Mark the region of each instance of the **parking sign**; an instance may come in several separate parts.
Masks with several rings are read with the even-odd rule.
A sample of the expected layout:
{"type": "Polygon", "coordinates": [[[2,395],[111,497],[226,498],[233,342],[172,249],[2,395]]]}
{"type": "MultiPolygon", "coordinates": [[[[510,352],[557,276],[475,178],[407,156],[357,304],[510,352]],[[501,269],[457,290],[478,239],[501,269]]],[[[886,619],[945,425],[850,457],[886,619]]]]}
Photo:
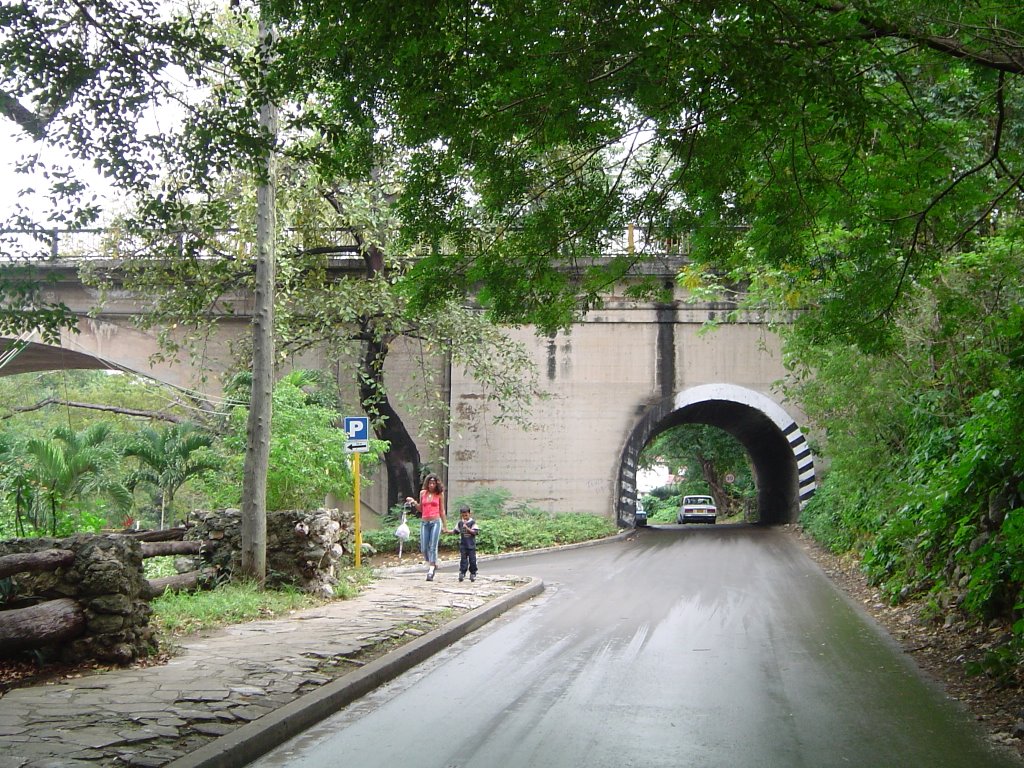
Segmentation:
{"type": "Polygon", "coordinates": [[[345,450],[351,453],[363,453],[369,451],[369,432],[368,417],[362,416],[344,417],[343,426],[346,436],[345,450]]]}

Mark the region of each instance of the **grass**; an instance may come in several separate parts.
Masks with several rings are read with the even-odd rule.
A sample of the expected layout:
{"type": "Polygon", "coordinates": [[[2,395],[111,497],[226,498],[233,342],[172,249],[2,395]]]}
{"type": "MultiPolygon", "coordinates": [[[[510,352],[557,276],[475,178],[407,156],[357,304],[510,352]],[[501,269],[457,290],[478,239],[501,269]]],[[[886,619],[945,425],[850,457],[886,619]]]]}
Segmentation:
{"type": "MultiPolygon", "coordinates": [[[[240,581],[221,584],[212,589],[193,591],[169,591],[151,601],[152,614],[151,621],[161,636],[174,637],[243,622],[286,615],[294,611],[322,605],[326,600],[294,588],[261,589],[253,582],[240,581]]],[[[335,599],[351,599],[358,595],[362,588],[374,578],[369,568],[342,568],[334,589],[335,599]]],[[[162,569],[152,569],[163,575],[162,569]]]]}
{"type": "Polygon", "coordinates": [[[167,592],[151,602],[153,611],[151,622],[161,635],[173,637],[242,622],[285,615],[293,611],[323,604],[324,600],[295,589],[261,590],[254,582],[233,582],[220,585],[213,589],[194,592],[167,592]]]}

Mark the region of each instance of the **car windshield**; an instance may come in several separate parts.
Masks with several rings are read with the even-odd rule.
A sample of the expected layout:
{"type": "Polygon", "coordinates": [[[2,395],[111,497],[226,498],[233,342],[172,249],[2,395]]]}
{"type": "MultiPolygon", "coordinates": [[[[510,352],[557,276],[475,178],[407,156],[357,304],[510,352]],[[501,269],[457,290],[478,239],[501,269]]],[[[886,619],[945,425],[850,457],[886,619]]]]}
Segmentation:
{"type": "Polygon", "coordinates": [[[708,496],[689,496],[684,498],[684,503],[687,504],[701,505],[712,504],[714,503],[712,498],[708,496]]]}

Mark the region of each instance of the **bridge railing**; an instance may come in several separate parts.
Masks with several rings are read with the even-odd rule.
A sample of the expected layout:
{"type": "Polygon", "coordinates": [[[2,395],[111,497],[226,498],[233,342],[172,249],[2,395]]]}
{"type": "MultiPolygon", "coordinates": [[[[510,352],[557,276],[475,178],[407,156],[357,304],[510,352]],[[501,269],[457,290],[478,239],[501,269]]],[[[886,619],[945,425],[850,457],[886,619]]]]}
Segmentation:
{"type": "Polygon", "coordinates": [[[50,228],[26,229],[0,229],[0,257],[10,260],[30,258],[34,260],[57,260],[63,254],[69,257],[79,256],[84,258],[102,253],[104,240],[109,236],[110,231],[106,229],[66,229],[50,228]]]}
{"type": "MultiPolygon", "coordinates": [[[[252,255],[256,244],[239,237],[240,229],[227,228],[213,232],[196,233],[184,231],[153,232],[147,237],[112,228],[0,228],[0,260],[60,261],[69,260],[117,259],[154,251],[154,244],[168,255],[168,247],[181,255],[198,244],[212,256],[227,254],[240,259],[252,255]]],[[[623,255],[631,253],[666,256],[686,256],[691,248],[689,235],[669,239],[647,240],[636,230],[613,239],[607,244],[606,255],[623,255]]],[[[313,238],[322,242],[306,249],[330,255],[354,255],[358,250],[356,242],[347,229],[332,229],[314,233],[313,238]]],[[[300,239],[304,233],[288,228],[284,233],[300,239]]]]}
{"type": "MultiPolygon", "coordinates": [[[[253,255],[256,244],[238,236],[241,230],[232,228],[200,233],[184,231],[154,232],[144,236],[113,228],[91,228],[71,229],[49,228],[0,228],[0,260],[13,261],[77,261],[99,259],[118,259],[162,250],[164,256],[176,252],[179,256],[196,247],[212,256],[225,255],[240,258],[253,255]]],[[[348,230],[337,229],[314,233],[313,237],[330,245],[319,244],[314,250],[329,255],[352,255],[359,249],[348,230]]],[[[285,230],[286,235],[299,235],[298,230],[285,230]]]]}

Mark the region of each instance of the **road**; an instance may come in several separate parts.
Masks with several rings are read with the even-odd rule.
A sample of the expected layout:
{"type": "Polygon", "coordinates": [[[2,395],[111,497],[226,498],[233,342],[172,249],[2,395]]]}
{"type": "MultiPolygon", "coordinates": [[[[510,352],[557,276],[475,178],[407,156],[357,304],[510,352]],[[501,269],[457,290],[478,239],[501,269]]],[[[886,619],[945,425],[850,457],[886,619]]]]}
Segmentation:
{"type": "MultiPolygon", "coordinates": [[[[922,677],[894,643],[836,589],[784,531],[743,527],[665,527],[639,531],[632,539],[556,553],[484,563],[483,571],[541,576],[547,587],[542,596],[515,610],[252,764],[261,768],[411,767],[420,768],[613,768],[662,766],[704,768],[1021,768],[1015,756],[991,749],[969,716],[922,677]]],[[[442,571],[439,583],[455,576],[442,571]]]]}

